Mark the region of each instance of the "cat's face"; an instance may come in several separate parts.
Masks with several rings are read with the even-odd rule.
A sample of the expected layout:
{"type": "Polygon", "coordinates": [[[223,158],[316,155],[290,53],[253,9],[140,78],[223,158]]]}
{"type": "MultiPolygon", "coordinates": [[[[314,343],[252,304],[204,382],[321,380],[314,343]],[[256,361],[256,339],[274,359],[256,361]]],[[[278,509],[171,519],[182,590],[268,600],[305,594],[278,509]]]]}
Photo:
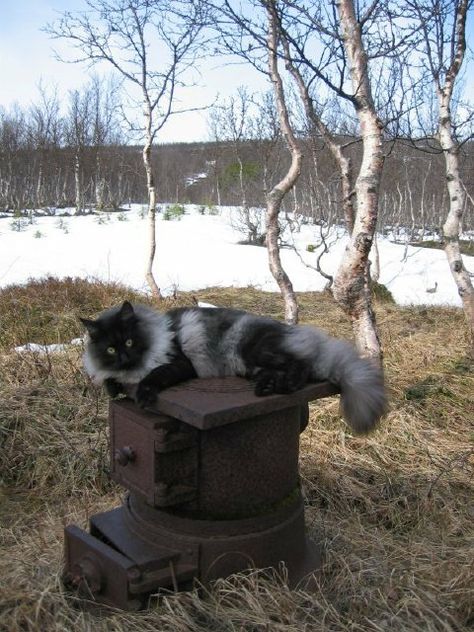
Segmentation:
{"type": "Polygon", "coordinates": [[[129,302],[125,301],[120,309],[114,313],[101,316],[96,320],[81,319],[89,334],[89,352],[101,368],[113,371],[124,371],[138,369],[143,361],[143,356],[149,346],[149,342],[139,323],[139,319],[129,302]]]}

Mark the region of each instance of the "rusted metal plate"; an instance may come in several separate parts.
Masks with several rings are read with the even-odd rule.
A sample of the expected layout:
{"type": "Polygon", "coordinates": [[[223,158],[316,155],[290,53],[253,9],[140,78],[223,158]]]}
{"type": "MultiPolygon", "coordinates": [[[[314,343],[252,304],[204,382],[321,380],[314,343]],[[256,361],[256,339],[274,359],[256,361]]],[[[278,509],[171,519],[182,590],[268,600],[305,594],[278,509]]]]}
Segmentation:
{"type": "Polygon", "coordinates": [[[137,610],[144,606],[142,602],[132,596],[129,590],[129,580],[139,575],[136,563],[102,541],[73,525],[65,528],[65,566],[64,581],[67,586],[78,591],[82,597],[127,610],[137,610]]]}
{"type": "MultiPolygon", "coordinates": [[[[238,421],[242,419],[253,417],[279,410],[305,404],[310,401],[336,394],[340,391],[333,385],[328,382],[310,384],[302,389],[290,394],[257,397],[254,393],[254,385],[246,379],[237,377],[195,379],[167,389],[159,393],[156,405],[149,409],[154,412],[168,415],[202,430],[206,430],[238,421]]],[[[136,388],[131,386],[127,393],[133,398],[136,388]]]]}
{"type": "Polygon", "coordinates": [[[189,589],[194,579],[205,585],[214,580],[248,568],[278,568],[281,562],[287,566],[290,585],[295,585],[307,574],[316,571],[321,561],[320,548],[305,538],[303,504],[300,496],[290,504],[264,516],[235,521],[204,521],[183,519],[138,502],[132,508],[128,502],[121,508],[93,516],[90,534],[74,526],[65,529],[66,555],[65,579],[68,586],[77,589],[81,595],[89,600],[128,610],[136,610],[146,606],[149,595],[163,589],[167,591],[189,589]]]}
{"type": "Polygon", "coordinates": [[[301,406],[295,406],[201,431],[182,422],[176,422],[176,426],[166,426],[166,417],[138,409],[130,400],[111,402],[110,412],[112,455],[114,459],[112,467],[113,478],[129,489],[139,494],[155,507],[175,507],[182,513],[191,516],[224,519],[254,515],[270,509],[298,487],[298,459],[301,406]],[[117,454],[122,458],[123,465],[118,461],[117,454]]]}
{"type": "MultiPolygon", "coordinates": [[[[288,569],[290,584],[294,586],[306,575],[317,570],[321,562],[321,548],[306,537],[304,522],[304,509],[301,494],[299,494],[284,505],[270,512],[250,518],[234,520],[204,520],[184,518],[159,509],[154,509],[133,494],[128,498],[123,508],[123,516],[127,523],[132,525],[138,539],[145,538],[156,545],[163,543],[172,544],[185,554],[188,549],[199,550],[199,564],[194,577],[204,584],[250,567],[255,568],[278,567],[282,561],[288,569]]],[[[191,560],[181,558],[181,564],[189,564],[191,560]]]]}
{"type": "Polygon", "coordinates": [[[299,482],[298,463],[300,420],[300,407],[294,407],[289,409],[279,410],[252,418],[238,421],[200,433],[200,460],[198,476],[197,512],[219,520],[265,513],[297,489],[299,482]]]}
{"type": "Polygon", "coordinates": [[[144,496],[150,504],[161,507],[170,506],[193,500],[197,494],[197,480],[199,431],[188,425],[160,414],[151,413],[137,408],[130,400],[112,401],[109,410],[112,478],[125,487],[144,496]]]}
{"type": "Polygon", "coordinates": [[[154,441],[156,430],[160,428],[162,422],[166,423],[167,419],[160,416],[137,410],[135,406],[119,405],[112,403],[109,410],[111,459],[111,474],[113,479],[129,489],[136,490],[145,495],[152,503],[154,494],[155,476],[154,441]]]}

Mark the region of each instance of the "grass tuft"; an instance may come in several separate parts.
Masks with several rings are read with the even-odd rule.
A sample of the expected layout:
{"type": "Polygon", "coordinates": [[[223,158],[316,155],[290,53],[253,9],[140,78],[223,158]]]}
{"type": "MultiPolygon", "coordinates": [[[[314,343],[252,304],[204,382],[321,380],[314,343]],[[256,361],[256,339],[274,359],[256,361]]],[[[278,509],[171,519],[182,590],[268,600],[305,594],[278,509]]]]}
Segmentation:
{"type": "MultiPolygon", "coordinates": [[[[309,534],[326,545],[326,559],[311,591],[305,584],[291,592],[286,585],[284,568],[270,576],[251,571],[218,581],[211,589],[151,598],[149,611],[134,614],[105,609],[96,613],[62,587],[63,525],[74,523],[85,528],[90,515],[118,505],[123,492],[108,478],[107,405],[105,395],[91,384],[81,369],[81,346],[69,346],[61,353],[17,353],[16,344],[66,342],[82,334],[77,315],[91,315],[125,299],[147,301],[144,297],[118,285],[70,279],[47,279],[0,291],[0,575],[0,630],[11,632],[139,632],[321,632],[331,630],[344,632],[392,630],[412,632],[467,632],[474,623],[473,519],[474,429],[474,371],[468,356],[467,332],[461,310],[432,308],[401,308],[381,300],[375,304],[384,349],[387,380],[392,408],[380,428],[367,438],[353,437],[339,416],[338,397],[324,399],[310,406],[310,423],[301,437],[300,468],[309,534]]],[[[221,306],[231,306],[283,318],[281,297],[252,289],[209,289],[182,295],[164,305],[193,305],[198,299],[221,306]]],[[[324,327],[333,334],[350,339],[350,325],[327,294],[307,293],[299,295],[302,321],[324,327]]]]}

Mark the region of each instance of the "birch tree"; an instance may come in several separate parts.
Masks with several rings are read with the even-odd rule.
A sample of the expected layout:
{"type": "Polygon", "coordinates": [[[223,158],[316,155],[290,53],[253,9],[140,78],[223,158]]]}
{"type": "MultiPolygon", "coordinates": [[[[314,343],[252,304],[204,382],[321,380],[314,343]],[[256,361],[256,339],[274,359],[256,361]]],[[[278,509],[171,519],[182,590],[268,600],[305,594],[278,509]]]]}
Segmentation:
{"type": "Polygon", "coordinates": [[[39,100],[29,107],[28,118],[27,133],[29,141],[36,152],[38,157],[37,180],[35,194],[35,205],[38,209],[43,207],[45,203],[45,197],[44,190],[45,186],[44,177],[44,165],[48,149],[60,147],[63,132],[59,100],[56,89],[49,92],[44,85],[40,83],[38,91],[39,93],[39,100]]]}
{"type": "Polygon", "coordinates": [[[386,1],[358,2],[356,6],[353,0],[332,0],[332,2],[280,0],[280,19],[286,64],[296,84],[305,109],[310,128],[322,136],[338,165],[341,178],[343,212],[349,234],[349,243],[334,280],[333,295],[351,320],[357,346],[361,354],[381,360],[382,353],[371,302],[369,255],[374,239],[378,209],[378,197],[384,159],[382,148],[384,126],[380,118],[371,85],[371,61],[377,59],[379,67],[386,71],[389,63],[382,61],[397,52],[398,44],[394,28],[394,18],[386,1]],[[315,100],[331,102],[330,95],[343,104],[345,117],[356,119],[362,145],[362,160],[357,175],[353,171],[353,167],[343,147],[315,107],[315,100]]]}
{"type": "Polygon", "coordinates": [[[74,166],[73,166],[75,190],[75,211],[76,215],[82,215],[85,210],[85,199],[83,169],[84,152],[85,148],[91,144],[92,120],[91,104],[89,98],[89,94],[87,89],[83,90],[76,89],[70,91],[69,96],[68,111],[66,121],[66,129],[65,134],[67,143],[74,151],[74,166]]]}
{"type": "Polygon", "coordinates": [[[279,231],[279,214],[284,196],[293,188],[300,175],[303,155],[300,145],[293,131],[286,102],[283,83],[278,64],[279,29],[278,24],[278,17],[275,2],[269,1],[265,3],[268,23],[268,61],[269,75],[273,86],[280,127],[291,155],[291,163],[282,179],[271,188],[266,195],[266,243],[270,270],[281,291],[284,301],[286,322],[294,324],[298,322],[298,304],[291,280],[282,265],[278,243],[279,231]]]}
{"type": "Polygon", "coordinates": [[[462,302],[470,334],[471,354],[474,354],[474,288],[469,274],[464,265],[459,244],[459,239],[466,202],[466,194],[460,172],[460,141],[457,137],[455,115],[453,106],[454,94],[466,56],[466,25],[468,14],[473,5],[472,0],[408,0],[407,5],[422,34],[422,66],[429,69],[438,103],[437,138],[444,156],[446,172],[446,186],[448,194],[448,212],[442,228],[444,248],[453,278],[457,286],[462,302]]]}
{"type": "Polygon", "coordinates": [[[154,296],[161,299],[161,291],[155,279],[153,266],[156,250],[156,204],[157,198],[155,177],[152,164],[152,151],[157,135],[172,115],[181,111],[177,103],[177,93],[181,87],[192,83],[191,71],[202,46],[201,35],[204,22],[200,3],[171,0],[159,2],[151,0],[86,0],[87,11],[75,13],[65,12],[58,23],[48,26],[46,30],[52,37],[67,39],[77,53],[74,62],[87,62],[92,65],[103,62],[111,66],[122,79],[128,91],[131,105],[142,110],[141,122],[129,121],[131,129],[143,140],[142,154],[148,194],[148,251],[146,265],[146,280],[154,296]]]}
{"type": "Polygon", "coordinates": [[[336,5],[339,18],[344,48],[347,58],[352,86],[354,108],[359,120],[363,146],[362,163],[355,184],[357,208],[350,240],[334,280],[333,293],[335,298],[351,319],[357,346],[360,352],[366,356],[381,359],[382,353],[371,301],[369,281],[369,254],[374,239],[378,210],[378,196],[384,159],[382,148],[382,133],[383,127],[375,108],[369,74],[367,55],[362,37],[361,23],[356,16],[353,0],[337,0],[336,5]]]}
{"type": "Polygon", "coordinates": [[[280,227],[279,216],[285,196],[294,186],[300,174],[303,155],[299,142],[292,128],[285,95],[284,83],[279,65],[280,53],[280,35],[277,11],[278,0],[256,0],[243,7],[239,2],[206,0],[206,4],[215,12],[215,26],[219,33],[218,46],[226,52],[243,58],[260,72],[267,76],[272,85],[280,129],[290,154],[290,164],[282,178],[265,192],[266,212],[266,244],[270,270],[281,292],[284,302],[285,318],[288,323],[298,322],[298,308],[296,295],[291,281],[283,266],[280,255],[279,242],[280,227]]]}

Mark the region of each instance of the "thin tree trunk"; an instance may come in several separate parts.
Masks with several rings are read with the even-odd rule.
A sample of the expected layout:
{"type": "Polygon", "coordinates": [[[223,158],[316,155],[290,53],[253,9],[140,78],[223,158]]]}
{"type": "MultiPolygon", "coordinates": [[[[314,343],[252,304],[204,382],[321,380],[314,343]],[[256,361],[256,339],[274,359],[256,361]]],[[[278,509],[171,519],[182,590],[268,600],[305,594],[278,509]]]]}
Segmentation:
{"type": "Polygon", "coordinates": [[[151,161],[151,138],[149,137],[143,149],[143,159],[147,178],[148,200],[148,223],[149,245],[146,267],[146,279],[152,293],[157,298],[162,298],[160,289],[155,279],[152,268],[156,251],[156,192],[151,161]]]}
{"type": "Polygon", "coordinates": [[[83,199],[81,177],[81,173],[80,154],[78,148],[75,155],[74,169],[75,189],[75,199],[76,215],[81,215],[83,211],[83,199]]]}
{"type": "Polygon", "coordinates": [[[99,148],[96,148],[96,162],[95,185],[96,210],[104,210],[104,205],[105,181],[102,175],[102,166],[101,161],[100,152],[99,148]]]}
{"type": "Polygon", "coordinates": [[[381,361],[382,357],[381,346],[376,327],[369,284],[369,255],[375,232],[378,208],[378,194],[383,164],[382,141],[382,125],[376,113],[371,92],[367,63],[367,56],[364,50],[359,23],[357,21],[352,0],[339,0],[337,5],[350,72],[354,94],[354,104],[360,123],[363,145],[363,153],[362,162],[355,186],[357,209],[352,234],[334,281],[333,290],[334,297],[351,320],[357,347],[362,355],[381,361]]]}
{"type": "Polygon", "coordinates": [[[268,61],[270,76],[275,93],[278,116],[281,129],[291,153],[291,163],[286,175],[266,195],[266,243],[270,270],[281,291],[285,307],[285,320],[292,325],[298,322],[298,305],[292,283],[282,265],[278,240],[280,231],[278,218],[284,196],[289,192],[296,182],[300,174],[303,155],[291,128],[288,112],[286,106],[283,84],[278,68],[277,50],[278,42],[276,13],[274,3],[270,2],[267,6],[268,25],[269,29],[268,40],[268,61]]]}
{"type": "Polygon", "coordinates": [[[286,67],[292,76],[298,88],[303,105],[305,110],[306,118],[313,128],[318,130],[337,163],[341,178],[343,211],[347,229],[350,235],[353,229],[355,212],[353,201],[353,177],[352,164],[350,158],[344,154],[342,147],[337,143],[329,129],[323,122],[316,112],[306,83],[297,67],[292,63],[290,53],[289,46],[287,41],[284,37],[282,41],[286,59],[286,67]]]}
{"type": "Polygon", "coordinates": [[[445,160],[449,210],[443,226],[443,232],[444,248],[453,278],[457,286],[462,302],[470,334],[471,355],[474,355],[474,289],[469,274],[464,265],[459,244],[459,237],[465,204],[465,193],[460,176],[458,148],[452,134],[449,100],[446,95],[439,93],[440,112],[439,117],[439,140],[444,153],[445,160]]]}
{"type": "Polygon", "coordinates": [[[37,209],[42,208],[43,204],[43,162],[41,157],[38,172],[38,176],[36,190],[36,203],[35,205],[37,209]]]}
{"type": "Polygon", "coordinates": [[[474,357],[474,290],[471,280],[462,260],[459,244],[459,239],[465,203],[465,191],[462,184],[459,166],[459,149],[453,134],[453,122],[451,110],[451,100],[455,83],[463,63],[465,55],[466,45],[465,33],[468,4],[468,0],[460,0],[455,6],[455,22],[451,37],[451,62],[445,75],[444,86],[440,82],[441,73],[435,73],[433,77],[436,84],[439,109],[439,115],[438,138],[445,157],[448,198],[448,211],[442,230],[444,241],[444,247],[451,271],[462,301],[470,336],[470,352],[474,357]]]}

